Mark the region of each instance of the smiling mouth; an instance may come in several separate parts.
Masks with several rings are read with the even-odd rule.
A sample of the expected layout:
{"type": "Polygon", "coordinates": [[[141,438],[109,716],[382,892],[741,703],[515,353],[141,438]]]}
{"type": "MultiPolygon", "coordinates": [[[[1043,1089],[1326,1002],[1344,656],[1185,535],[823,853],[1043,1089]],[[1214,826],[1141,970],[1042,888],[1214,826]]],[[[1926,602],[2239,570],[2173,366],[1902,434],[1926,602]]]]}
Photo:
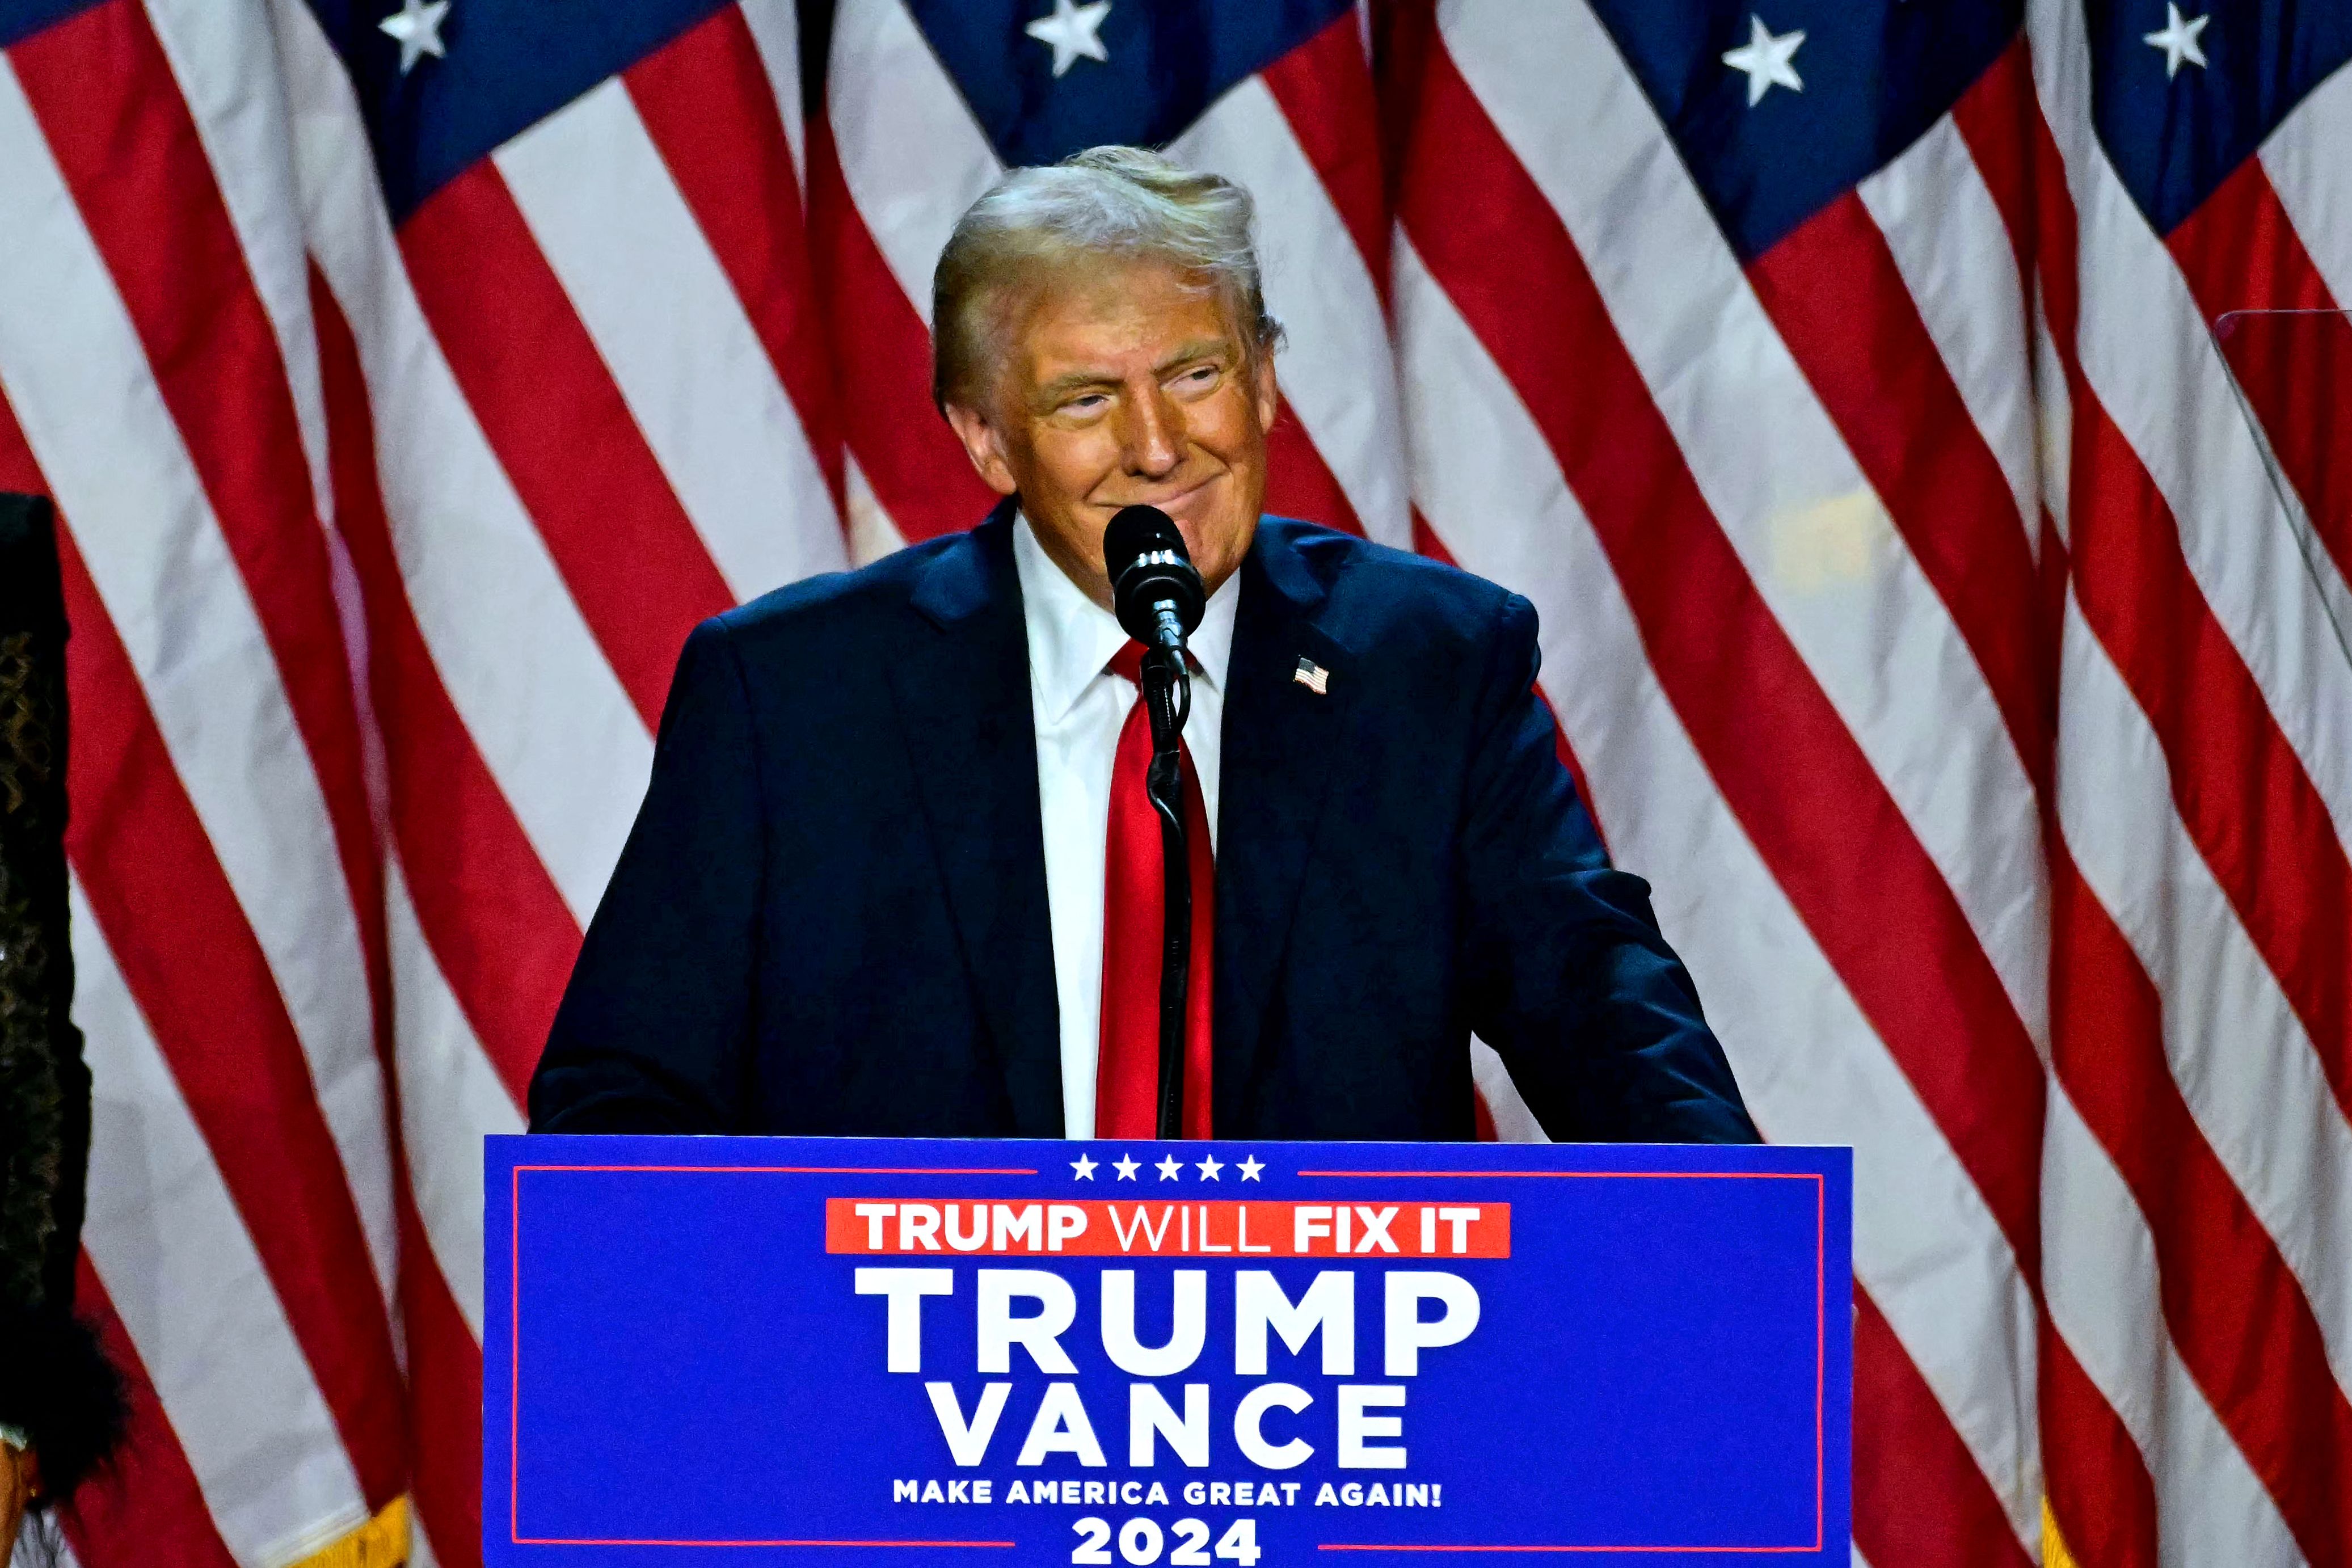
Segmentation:
{"type": "Polygon", "coordinates": [[[1117,502],[1110,509],[1115,511],[1127,505],[1147,505],[1172,513],[1175,509],[1201,495],[1223,475],[1212,475],[1181,491],[1162,498],[1136,498],[1117,502]]]}

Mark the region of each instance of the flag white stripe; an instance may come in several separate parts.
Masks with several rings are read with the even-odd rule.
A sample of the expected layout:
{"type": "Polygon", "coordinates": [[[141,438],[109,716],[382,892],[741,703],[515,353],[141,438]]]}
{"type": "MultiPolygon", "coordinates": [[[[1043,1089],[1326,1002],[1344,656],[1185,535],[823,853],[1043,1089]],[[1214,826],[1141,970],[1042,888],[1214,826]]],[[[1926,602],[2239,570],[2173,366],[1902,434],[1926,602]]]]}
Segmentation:
{"type": "Polygon", "coordinates": [[[506,143],[493,157],[529,228],[593,342],[629,412],[737,600],[748,599],[802,576],[845,564],[842,536],[816,458],[754,327],[620,79],[609,79],[506,143]]]}
{"type": "Polygon", "coordinates": [[[2039,542],[2033,384],[2025,338],[2028,318],[2014,250],[2003,217],[1954,121],[1948,116],[1937,121],[1898,158],[1859,184],[1856,193],[1879,228],[1959,395],[2009,485],[2030,547],[2039,542]]]}
{"type": "Polygon", "coordinates": [[[2352,309],[2352,166],[2343,153],[2352,143],[2352,68],[2339,68],[2313,89],[2269,136],[2259,154],[2265,172],[2303,244],[2339,308],[2352,309]]]}
{"type": "Polygon", "coordinates": [[[845,454],[845,506],[847,521],[847,543],[853,564],[865,565],[905,546],[906,541],[873,490],[870,483],[854,457],[845,454]]]}
{"type": "Polygon", "coordinates": [[[1475,1087],[1489,1110],[1498,1141],[1518,1142],[1548,1142],[1551,1141],[1517,1090],[1497,1052],[1482,1040],[1473,1037],[1470,1047],[1475,1087]]]}
{"type": "Polygon", "coordinates": [[[271,970],[301,1047],[364,1230],[379,1288],[389,1295],[397,1246],[390,1220],[391,1162],[360,935],[323,795],[252,602],[146,361],[141,342],[33,118],[13,67],[0,63],[0,145],[21,149],[0,165],[0,379],[130,658],[177,773],[271,970]]]}
{"type": "Polygon", "coordinates": [[[1955,896],[2032,1038],[2046,1038],[2046,907],[2035,795],[1979,667],[1762,309],[1622,57],[1587,5],[1495,0],[1445,8],[1442,20],[1454,59],[1507,143],[1562,219],[1709,507],[1753,582],[1955,896]]]}
{"type": "Polygon", "coordinates": [[[803,113],[798,20],[794,0],[741,0],[739,8],[746,21],[773,92],[793,161],[800,191],[807,191],[804,119],[803,113]]]}
{"type": "Polygon", "coordinates": [[[302,439],[318,516],[332,518],[323,396],[310,308],[308,261],[294,209],[291,134],[282,94],[255,90],[255,82],[270,82],[277,74],[276,52],[265,0],[145,0],[145,8],[192,116],[247,268],[278,342],[302,439]]]}
{"type": "Polygon", "coordinates": [[[479,1046],[425,941],[397,858],[386,866],[387,941],[397,1005],[395,1039],[402,1099],[404,1145],[419,1217],[435,1259],[470,1331],[478,1342],[483,1324],[483,1241],[482,1138],[523,1132],[524,1120],[479,1046]]]}
{"type": "Polygon", "coordinates": [[[1289,331],[1277,368],[1285,396],[1347,497],[1369,537],[1397,547],[1410,549],[1411,534],[1395,378],[1382,306],[1368,265],[1286,115],[1261,77],[1252,76],[1232,89],[1171,146],[1171,156],[1236,181],[1253,195],[1259,216],[1258,246],[1267,309],[1289,331]]]}
{"type": "Polygon", "coordinates": [[[2032,298],[2032,373],[2035,392],[2037,458],[2041,479],[2041,503],[2061,545],[2071,549],[2070,489],[2073,462],[2073,403],[2061,350],[2047,318],[2041,286],[2037,279],[2032,298]]]}
{"type": "Polygon", "coordinates": [[[2160,743],[2071,595],[2063,637],[2058,817],[2084,879],[2112,915],[2158,992],[2169,1068],[2206,1139],[2305,1288],[2322,1330],[2338,1381],[2352,1389],[2352,1252],[2340,1240],[2352,1233],[2352,1127],[2338,1109],[2307,1037],[2176,814],[2160,743]]]}
{"type": "Polygon", "coordinates": [[[2304,1561],[2275,1506],[2178,1355],[2159,1310],[2158,1266],[2146,1221],[2127,1186],[2061,1086],[2049,1100],[2044,1174],[2045,1294],[2053,1325],[2148,1462],[2158,1503],[2158,1562],[2167,1568],[2208,1568],[2220,1563],[2291,1564],[2304,1561]]]}
{"type": "Polygon", "coordinates": [[[919,317],[929,323],[932,271],[960,214],[1000,176],[1003,168],[960,93],[900,0],[844,0],[835,18],[827,86],[827,116],[835,138],[845,183],[860,217],[919,317]]]}
{"type": "Polygon", "coordinates": [[[141,1012],[129,993],[93,910],[77,885],[69,907],[78,991],[74,1011],[93,1077],[93,1131],[83,1244],[145,1366],[223,1539],[241,1563],[280,1563],[365,1521],[369,1512],[334,1423],[242,1221],[141,1012]]]}
{"type": "Polygon", "coordinates": [[[298,163],[311,250],[351,324],[371,397],[383,501],[407,596],[448,696],[573,915],[584,924],[593,912],[651,774],[652,738],[593,637],[534,525],[490,449],[425,321],[397,251],[349,80],[303,0],[275,0],[298,135],[298,163]]]}
{"type": "Polygon", "coordinates": [[[1401,235],[1394,296],[1404,386],[1436,394],[1411,401],[1408,428],[1416,501],[1461,564],[1530,596],[1541,615],[1548,687],[1583,762],[1618,864],[1655,879],[1658,914],[1669,938],[1706,984],[1708,1008],[1758,1124],[1775,1141],[1855,1146],[1855,1267],[2027,1541],[2037,1539],[2042,1478],[2034,1423],[2034,1309],[2005,1238],[1924,1105],[1865,1022],[1722,800],[1650,669],[1632,613],[1548,446],[1496,366],[1401,235]]]}

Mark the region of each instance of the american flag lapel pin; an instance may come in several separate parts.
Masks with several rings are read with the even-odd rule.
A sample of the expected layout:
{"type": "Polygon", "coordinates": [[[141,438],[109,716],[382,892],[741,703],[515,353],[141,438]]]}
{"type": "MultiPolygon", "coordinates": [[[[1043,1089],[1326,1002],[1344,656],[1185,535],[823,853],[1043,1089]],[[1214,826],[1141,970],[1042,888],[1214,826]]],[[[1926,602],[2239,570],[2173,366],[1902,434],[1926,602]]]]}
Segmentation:
{"type": "Polygon", "coordinates": [[[1294,674],[1294,681],[1319,696],[1328,694],[1328,671],[1310,659],[1303,657],[1298,659],[1294,674]]]}

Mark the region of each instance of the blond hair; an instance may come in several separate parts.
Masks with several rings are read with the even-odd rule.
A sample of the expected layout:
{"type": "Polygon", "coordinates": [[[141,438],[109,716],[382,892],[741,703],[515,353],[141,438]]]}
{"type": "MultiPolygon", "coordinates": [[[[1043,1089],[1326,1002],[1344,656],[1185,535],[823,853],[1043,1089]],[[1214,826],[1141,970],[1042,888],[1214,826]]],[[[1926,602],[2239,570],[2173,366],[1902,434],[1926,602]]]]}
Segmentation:
{"type": "Polygon", "coordinates": [[[1281,327],[1266,311],[1253,236],[1254,203],[1246,189],[1219,175],[1190,170],[1158,153],[1129,146],[1105,145],[1080,152],[1055,165],[1013,170],[990,188],[961,216],[936,266],[933,283],[934,400],[939,406],[972,404],[976,377],[999,353],[1008,296],[1059,270],[1095,258],[1161,262],[1202,278],[1221,296],[1253,354],[1270,353],[1280,343],[1281,327]]]}

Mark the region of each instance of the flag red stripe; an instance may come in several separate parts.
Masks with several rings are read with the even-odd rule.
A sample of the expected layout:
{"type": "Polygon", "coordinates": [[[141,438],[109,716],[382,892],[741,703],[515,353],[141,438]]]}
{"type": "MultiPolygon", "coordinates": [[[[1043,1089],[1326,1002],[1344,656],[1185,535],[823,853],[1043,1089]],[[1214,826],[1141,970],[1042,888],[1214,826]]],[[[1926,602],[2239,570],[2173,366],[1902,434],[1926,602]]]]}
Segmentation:
{"type": "Polygon", "coordinates": [[[2340,572],[2352,578],[2352,414],[2325,390],[2352,383],[2352,330],[2299,237],[2259,158],[2247,158],[2168,238],[2167,243],[2209,323],[2235,310],[2310,311],[2294,321],[2216,327],[2220,343],[2286,476],[2299,494],[2315,532],[2340,572]]]}
{"type": "Polygon", "coordinates": [[[826,479],[837,512],[842,505],[842,462],[835,423],[835,393],[817,299],[811,279],[799,181],[776,98],[748,24],[738,5],[726,5],[626,71],[623,78],[640,118],[738,295],[789,396],[826,479]]]}
{"type": "Polygon", "coordinates": [[[404,1490],[402,1394],[388,1320],[350,1189],[278,985],[181,783],[122,647],[68,531],[60,533],[69,623],[68,687],[75,728],[69,778],[75,807],[67,839],[69,857],[129,986],[177,1081],[303,1351],[373,1509],[404,1490]]]}
{"type": "Polygon", "coordinates": [[[2076,1563],[2101,1568],[2158,1568],[2158,1504],[2153,1482],[2137,1445],[2062,1338],[2044,1319],[2040,1342],[2040,1411],[2049,1508],[2076,1563]]]}
{"type": "Polygon", "coordinates": [[[314,268],[311,292],[329,421],[331,473],[341,529],[361,585],[370,640],[370,690],[385,744],[390,826],[420,925],[461,1010],[517,1105],[520,1106],[581,942],[581,931],[447,695],[406,597],[382,505],[368,398],[353,339],[341,310],[314,268]]]}
{"type": "Polygon", "coordinates": [[[1853,1486],[1854,1542],[1870,1562],[1915,1568],[2027,1568],[2031,1563],[1995,1493],[1873,1299],[1857,1280],[1854,1299],[1853,1486]]]}
{"type": "Polygon", "coordinates": [[[399,243],[421,305],[464,395],[545,542],[587,625],[650,730],[656,726],[679,650],[693,625],[732,605],[733,597],[627,408],[604,361],[541,250],[496,165],[485,159],[441,188],[404,226],[399,243]]]}
{"type": "Polygon", "coordinates": [[[75,1289],[76,1313],[95,1330],[107,1358],[122,1376],[128,1413],[124,1439],[111,1462],[79,1488],[58,1517],[75,1556],[85,1564],[170,1563],[174,1568],[238,1568],[221,1537],[181,1443],[163,1410],[142,1356],[121,1320],[86,1251],[79,1259],[75,1289]]]}
{"type": "Polygon", "coordinates": [[[1881,231],[1856,192],[1848,190],[1755,260],[1749,270],[1758,296],[1974,655],[2031,781],[2046,788],[2054,734],[2037,636],[2034,563],[2013,493],[1950,375],[1881,231]]]}
{"type": "Polygon", "coordinates": [[[818,116],[809,121],[807,146],[813,246],[831,314],[845,440],[880,503],[908,543],[966,529],[980,521],[997,499],[972,469],[964,451],[929,400],[930,349],[929,331],[875,244],[850,196],[827,122],[818,116]]]}
{"type": "Polygon", "coordinates": [[[1380,153],[1379,109],[1357,15],[1350,7],[1306,42],[1282,56],[1262,72],[1263,79],[1363,258],[1384,309],[1389,308],[1391,224],[1380,153]]]}
{"type": "Polygon", "coordinates": [[[417,1516],[443,1568],[478,1568],[481,1562],[480,1491],[481,1353],[439,1270],[415,1208],[403,1189],[399,1220],[404,1255],[419,1262],[402,1273],[402,1303],[408,1352],[411,1488],[417,1516]]]}
{"type": "Polygon", "coordinates": [[[1332,471],[1286,402],[1267,431],[1267,471],[1265,510],[1277,514],[1296,517],[1361,536],[1362,525],[1332,471]]]}
{"type": "Polygon", "coordinates": [[[145,351],[148,363],[246,585],[320,787],[358,925],[377,1019],[384,1018],[383,900],[344,643],[335,613],[326,547],[284,361],[201,141],[145,10],[131,0],[112,0],[22,42],[10,51],[19,79],[145,351]]]}
{"type": "Polygon", "coordinates": [[[2053,1058],[2068,1094],[2129,1185],[2155,1238],[2164,1314],[2173,1342],[2315,1568],[2352,1562],[2352,1489],[2339,1484],[2352,1470],[2352,1409],[2330,1369],[2322,1331],[2297,1281],[2196,1124],[2162,1053],[2160,1001],[2132,951],[2060,845],[2053,847],[2053,1058]]]}
{"type": "Polygon", "coordinates": [[[1415,245],[1543,429],[1619,578],[1659,679],[1725,797],[1857,1004],[1921,1096],[2008,1237],[2028,1280],[2037,1279],[2042,1062],[1952,894],[1760,596],[1703,500],[1563,226],[1517,161],[1442,48],[1425,77],[1429,121],[1405,182],[1404,216],[1415,245]]]}

